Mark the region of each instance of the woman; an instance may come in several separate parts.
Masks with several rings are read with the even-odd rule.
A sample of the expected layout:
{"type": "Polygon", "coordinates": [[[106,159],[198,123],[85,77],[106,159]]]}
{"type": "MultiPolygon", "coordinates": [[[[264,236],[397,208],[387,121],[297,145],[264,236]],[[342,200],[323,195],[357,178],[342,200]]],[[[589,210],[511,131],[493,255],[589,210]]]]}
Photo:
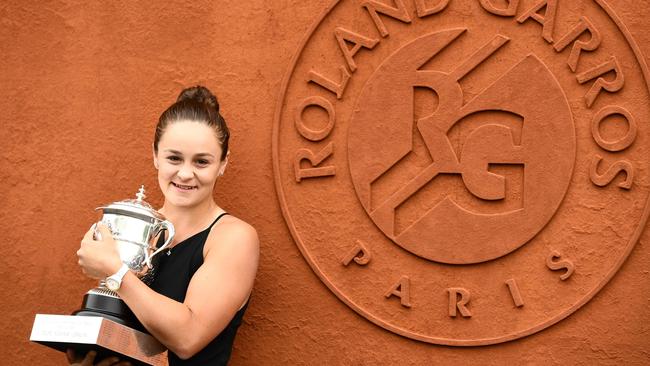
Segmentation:
{"type": "MultiPolygon", "coordinates": [[[[153,146],[154,165],[158,172],[158,181],[164,196],[164,204],[159,211],[174,225],[176,233],[167,255],[162,254],[151,288],[138,279],[134,273],[127,271],[117,292],[149,332],[169,349],[169,365],[217,365],[226,364],[230,356],[233,341],[247,305],[257,268],[259,253],[259,243],[255,229],[243,221],[226,213],[214,200],[213,190],[218,177],[222,176],[227,164],[229,130],[220,114],[217,100],[208,89],[198,86],[183,90],[175,103],[162,114],[157,125],[153,146]]],[[[121,272],[122,265],[115,242],[106,226],[98,225],[103,240],[94,240],[92,231],[87,232],[77,253],[83,272],[91,278],[104,278],[121,272]]]]}

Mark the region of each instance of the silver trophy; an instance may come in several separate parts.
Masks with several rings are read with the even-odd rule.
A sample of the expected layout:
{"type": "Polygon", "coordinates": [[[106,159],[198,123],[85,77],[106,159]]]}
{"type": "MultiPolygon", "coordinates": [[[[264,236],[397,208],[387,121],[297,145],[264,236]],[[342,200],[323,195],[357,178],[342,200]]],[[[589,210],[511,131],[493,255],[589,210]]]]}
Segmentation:
{"type": "MultiPolygon", "coordinates": [[[[146,284],[150,285],[153,280],[157,255],[167,248],[172,241],[175,233],[172,223],[166,220],[164,216],[156,211],[145,200],[144,186],[141,186],[135,199],[128,199],[97,208],[103,210],[103,215],[100,221],[109,228],[116,243],[121,260],[146,284]],[[156,247],[155,242],[157,237],[165,230],[167,231],[167,238],[161,247],[156,247]]],[[[75,315],[88,315],[101,316],[137,329],[144,330],[133,314],[115,292],[108,289],[105,284],[105,280],[101,280],[99,286],[87,292],[82,303],[82,309],[76,312],[75,315]]],[[[95,229],[95,236],[98,240],[100,233],[95,229]]]]}
{"type": "MultiPolygon", "coordinates": [[[[82,308],[69,315],[37,314],[32,329],[30,340],[63,351],[71,347],[82,354],[90,350],[97,350],[97,360],[116,354],[123,360],[127,360],[136,365],[159,365],[166,364],[165,347],[149,334],[118,295],[106,287],[105,279],[100,281],[99,286],[88,291],[83,298],[82,308]]],[[[103,215],[100,221],[109,228],[114,239],[117,243],[120,258],[145,284],[150,285],[153,279],[159,256],[172,242],[175,232],[173,225],[145,201],[144,186],[140,187],[135,199],[128,199],[97,208],[103,210],[103,215]],[[161,246],[156,247],[157,237],[166,230],[167,238],[161,246]]],[[[100,234],[95,228],[95,236],[98,240],[100,234]]]]}

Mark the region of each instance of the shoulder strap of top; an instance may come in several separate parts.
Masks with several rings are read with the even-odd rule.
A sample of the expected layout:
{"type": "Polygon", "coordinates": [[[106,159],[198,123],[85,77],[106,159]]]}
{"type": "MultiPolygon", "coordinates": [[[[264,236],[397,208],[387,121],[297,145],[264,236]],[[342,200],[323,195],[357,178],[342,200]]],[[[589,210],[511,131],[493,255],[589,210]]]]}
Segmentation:
{"type": "Polygon", "coordinates": [[[223,212],[217,217],[207,229],[208,232],[209,230],[210,232],[211,228],[224,216],[229,214],[227,212],[223,212]]]}

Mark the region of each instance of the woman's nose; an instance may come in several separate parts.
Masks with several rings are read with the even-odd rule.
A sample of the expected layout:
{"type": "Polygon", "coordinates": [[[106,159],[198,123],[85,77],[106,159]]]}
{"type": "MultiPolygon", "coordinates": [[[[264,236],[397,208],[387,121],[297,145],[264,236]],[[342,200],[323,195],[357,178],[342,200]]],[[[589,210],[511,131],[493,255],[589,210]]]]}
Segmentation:
{"type": "Polygon", "coordinates": [[[183,164],[179,169],[178,173],[177,174],[180,179],[188,179],[192,178],[193,174],[193,170],[192,167],[186,164],[183,164]]]}

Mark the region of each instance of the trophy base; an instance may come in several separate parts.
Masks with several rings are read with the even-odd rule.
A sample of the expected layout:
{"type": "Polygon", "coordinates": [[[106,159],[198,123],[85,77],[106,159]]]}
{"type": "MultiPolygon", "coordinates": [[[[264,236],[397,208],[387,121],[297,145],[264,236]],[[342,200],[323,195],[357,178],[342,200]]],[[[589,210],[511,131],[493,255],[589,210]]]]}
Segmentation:
{"type": "Polygon", "coordinates": [[[34,321],[30,341],[44,345],[63,352],[70,348],[75,350],[77,354],[82,355],[91,350],[97,351],[96,362],[111,356],[117,356],[122,361],[128,361],[135,365],[167,365],[166,348],[150,335],[99,316],[82,316],[37,314],[34,321]]]}
{"type": "Polygon", "coordinates": [[[109,290],[105,290],[101,288],[97,288],[92,290],[85,294],[82,303],[82,308],[72,313],[73,315],[82,316],[99,316],[145,333],[148,333],[144,327],[135,316],[125,303],[115,294],[109,290]]]}

